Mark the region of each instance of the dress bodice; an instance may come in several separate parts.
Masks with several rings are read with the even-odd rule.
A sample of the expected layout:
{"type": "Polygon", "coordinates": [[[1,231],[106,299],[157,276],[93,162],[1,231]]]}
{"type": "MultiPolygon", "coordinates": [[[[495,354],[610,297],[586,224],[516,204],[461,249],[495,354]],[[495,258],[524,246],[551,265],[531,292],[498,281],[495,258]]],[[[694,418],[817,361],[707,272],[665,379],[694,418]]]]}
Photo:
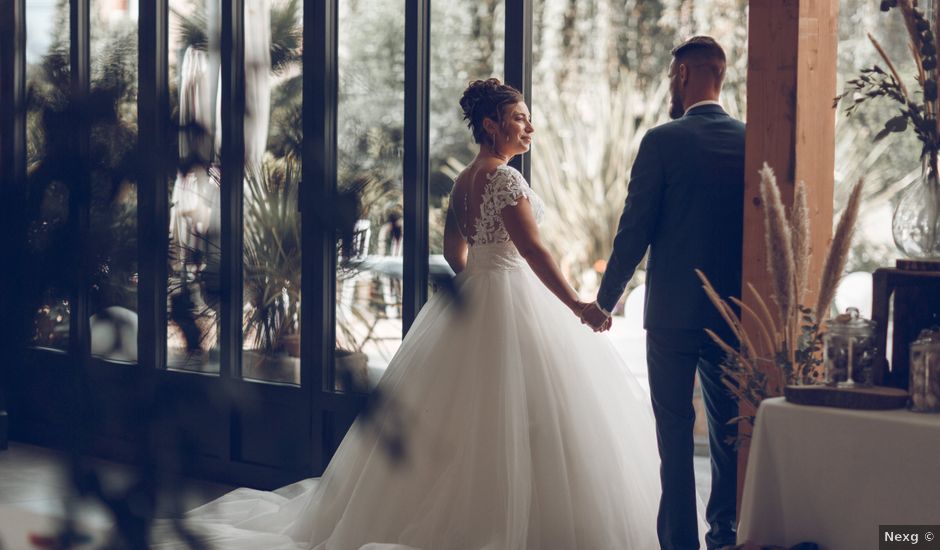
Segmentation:
{"type": "MultiPolygon", "coordinates": [[[[468,268],[483,269],[510,270],[525,263],[512,242],[503,222],[502,212],[505,207],[518,205],[520,198],[528,198],[537,223],[541,223],[544,216],[544,203],[533,191],[519,171],[507,165],[503,165],[487,176],[487,181],[483,189],[479,215],[472,224],[472,233],[469,237],[468,268]]],[[[471,224],[461,223],[465,228],[471,224]]]]}
{"type": "Polygon", "coordinates": [[[471,246],[510,242],[510,237],[504,225],[501,213],[506,206],[516,206],[521,198],[529,199],[537,223],[541,223],[544,216],[544,205],[542,201],[533,191],[520,172],[514,168],[507,165],[502,165],[495,170],[493,174],[487,176],[488,180],[483,190],[479,217],[474,222],[474,233],[471,237],[471,246]]]}

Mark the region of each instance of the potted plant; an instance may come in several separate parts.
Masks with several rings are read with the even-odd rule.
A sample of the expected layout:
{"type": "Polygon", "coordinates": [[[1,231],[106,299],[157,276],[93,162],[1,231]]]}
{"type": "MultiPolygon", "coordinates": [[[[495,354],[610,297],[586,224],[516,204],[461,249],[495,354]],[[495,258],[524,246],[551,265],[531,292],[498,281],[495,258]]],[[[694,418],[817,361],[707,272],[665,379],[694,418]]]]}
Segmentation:
{"type": "Polygon", "coordinates": [[[245,355],[256,359],[245,366],[251,369],[267,368],[279,371],[264,374],[263,379],[294,380],[296,359],[299,355],[299,342],[301,262],[301,246],[300,223],[298,215],[299,166],[292,160],[267,157],[260,167],[250,167],[246,170],[244,204],[244,302],[243,335],[252,348],[245,355]]]}
{"type": "MultiPolygon", "coordinates": [[[[767,255],[766,271],[773,290],[769,300],[764,298],[750,282],[744,289],[752,299],[753,308],[736,297],[720,297],[702,271],[696,271],[710,300],[720,313],[738,342],[737,347],[707,328],[708,336],[727,354],[722,366],[724,385],[737,397],[745,412],[732,421],[752,427],[757,409],[763,399],[783,395],[785,385],[818,384],[821,364],[822,321],[828,317],[837,286],[844,270],[861,202],[862,180],[855,185],[830,243],[821,277],[816,286],[817,300],[811,308],[805,305],[809,285],[810,231],[805,182],[798,182],[792,208],[788,218],[773,171],[765,164],[761,172],[760,198],[764,208],[764,220],[767,255]]],[[[750,435],[750,430],[738,430],[738,444],[750,435]]]]}

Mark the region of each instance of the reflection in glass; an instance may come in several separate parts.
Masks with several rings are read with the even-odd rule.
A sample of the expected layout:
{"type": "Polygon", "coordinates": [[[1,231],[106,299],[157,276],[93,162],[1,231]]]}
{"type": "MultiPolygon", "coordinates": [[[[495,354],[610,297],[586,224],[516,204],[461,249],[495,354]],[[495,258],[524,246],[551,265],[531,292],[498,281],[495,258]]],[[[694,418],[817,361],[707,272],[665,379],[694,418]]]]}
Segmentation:
{"type": "Polygon", "coordinates": [[[357,192],[361,200],[353,250],[337,250],[336,297],[335,389],[365,391],[376,383],[401,343],[402,333],[401,307],[402,299],[401,279],[403,266],[402,146],[404,95],[404,0],[364,0],[357,2],[340,2],[338,16],[339,82],[338,129],[338,187],[340,192],[357,192]]]}
{"type": "Polygon", "coordinates": [[[50,288],[42,296],[41,304],[35,312],[32,342],[36,347],[64,351],[68,350],[69,337],[70,309],[66,291],[56,288],[50,288]]]}
{"type": "Polygon", "coordinates": [[[106,98],[114,103],[116,118],[104,117],[95,121],[91,131],[90,154],[92,161],[90,227],[89,241],[92,257],[92,282],[89,290],[91,353],[95,356],[114,361],[135,363],[137,359],[137,187],[130,174],[121,174],[127,161],[135,152],[137,140],[137,2],[123,0],[92,0],[91,5],[91,89],[101,98],[106,98]]]}
{"type": "Polygon", "coordinates": [[[246,117],[245,121],[244,248],[243,376],[248,379],[299,384],[300,346],[301,235],[298,195],[301,172],[301,154],[302,56],[302,6],[300,0],[246,0],[245,8],[246,117]]]}
{"type": "Polygon", "coordinates": [[[450,193],[457,175],[475,158],[477,148],[462,116],[459,101],[469,81],[494,77],[503,79],[504,35],[504,0],[441,0],[432,2],[431,28],[430,143],[429,220],[430,270],[431,276],[452,274],[443,257],[443,234],[450,193]]]}
{"type": "Polygon", "coordinates": [[[219,369],[220,255],[220,184],[219,153],[221,138],[217,121],[220,71],[218,41],[220,19],[218,3],[213,0],[170,0],[169,51],[169,75],[172,113],[179,124],[178,144],[180,163],[175,177],[168,186],[170,209],[167,296],[167,367],[172,368],[217,373],[219,369]]]}
{"type": "Polygon", "coordinates": [[[58,112],[66,106],[70,87],[69,54],[69,5],[67,0],[39,0],[26,3],[27,42],[26,47],[27,108],[26,119],[27,210],[27,249],[30,254],[22,266],[28,283],[24,287],[30,303],[34,304],[31,341],[35,346],[65,351],[68,347],[70,310],[69,300],[71,267],[68,263],[71,250],[69,234],[69,188],[66,182],[48,178],[48,168],[58,166],[68,153],[66,128],[61,127],[61,118],[44,116],[58,112]]]}

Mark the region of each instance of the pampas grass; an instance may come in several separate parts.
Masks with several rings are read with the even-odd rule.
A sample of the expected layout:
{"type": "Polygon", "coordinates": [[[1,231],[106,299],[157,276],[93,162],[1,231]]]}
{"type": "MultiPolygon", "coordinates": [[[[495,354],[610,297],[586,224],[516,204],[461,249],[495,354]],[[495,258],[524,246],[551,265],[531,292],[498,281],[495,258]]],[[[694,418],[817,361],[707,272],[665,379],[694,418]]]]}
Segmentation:
{"type": "Polygon", "coordinates": [[[797,185],[795,190],[794,203],[790,223],[794,260],[794,275],[795,299],[796,303],[804,303],[808,282],[809,260],[811,255],[809,213],[807,201],[806,185],[804,181],[800,181],[797,185]]]}
{"type": "MultiPolygon", "coordinates": [[[[706,333],[728,356],[723,366],[723,383],[741,402],[750,405],[755,412],[761,401],[768,397],[781,395],[785,385],[814,383],[819,376],[821,337],[820,324],[828,315],[835,290],[844,269],[860,207],[863,182],[859,181],[853,189],[828,250],[823,271],[816,287],[819,291],[815,309],[806,308],[803,302],[809,289],[808,276],[811,239],[806,185],[802,181],[796,186],[793,206],[788,220],[773,170],[765,163],[760,172],[761,178],[760,192],[764,207],[765,242],[767,247],[767,273],[772,284],[773,301],[778,307],[774,313],[752,283],[745,286],[753,301],[753,308],[734,296],[726,300],[719,296],[705,274],[696,269],[706,295],[721,315],[739,344],[736,348],[708,329],[706,333]],[[729,302],[739,308],[740,314],[735,313],[729,302]],[[745,324],[745,317],[753,323],[745,324]]],[[[745,415],[736,418],[738,422],[753,422],[753,416],[745,415]]],[[[739,430],[740,437],[749,432],[739,430]]]]}
{"type": "Polygon", "coordinates": [[[836,229],[824,267],[819,289],[818,299],[814,311],[819,319],[827,315],[839,281],[841,279],[848,255],[860,207],[862,190],[864,181],[860,179],[851,192],[847,205],[836,229]]]}
{"type": "Polygon", "coordinates": [[[797,271],[790,224],[788,220],[774,172],[765,162],[761,170],[760,194],[764,210],[765,241],[767,253],[767,270],[774,287],[772,298],[778,306],[778,317],[782,331],[783,348],[792,354],[792,344],[796,334],[795,326],[791,321],[797,302],[795,279],[797,271]]]}
{"type": "Polygon", "coordinates": [[[778,304],[781,321],[787,319],[794,301],[793,275],[796,271],[791,234],[780,192],[772,169],[765,162],[759,174],[761,173],[760,194],[765,214],[764,220],[766,249],[768,253],[767,268],[774,287],[773,299],[778,304]]]}

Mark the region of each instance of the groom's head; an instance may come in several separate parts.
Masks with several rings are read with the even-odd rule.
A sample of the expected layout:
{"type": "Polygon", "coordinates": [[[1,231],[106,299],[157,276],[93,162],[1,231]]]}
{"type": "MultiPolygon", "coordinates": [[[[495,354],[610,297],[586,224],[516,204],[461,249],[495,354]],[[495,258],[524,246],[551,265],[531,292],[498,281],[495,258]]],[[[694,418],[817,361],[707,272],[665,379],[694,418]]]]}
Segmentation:
{"type": "Polygon", "coordinates": [[[724,50],[713,38],[706,36],[696,36],[687,40],[672,50],[673,59],[669,69],[671,100],[670,115],[673,119],[682,117],[688,107],[700,101],[711,99],[717,100],[725,74],[726,60],[724,50]]]}

